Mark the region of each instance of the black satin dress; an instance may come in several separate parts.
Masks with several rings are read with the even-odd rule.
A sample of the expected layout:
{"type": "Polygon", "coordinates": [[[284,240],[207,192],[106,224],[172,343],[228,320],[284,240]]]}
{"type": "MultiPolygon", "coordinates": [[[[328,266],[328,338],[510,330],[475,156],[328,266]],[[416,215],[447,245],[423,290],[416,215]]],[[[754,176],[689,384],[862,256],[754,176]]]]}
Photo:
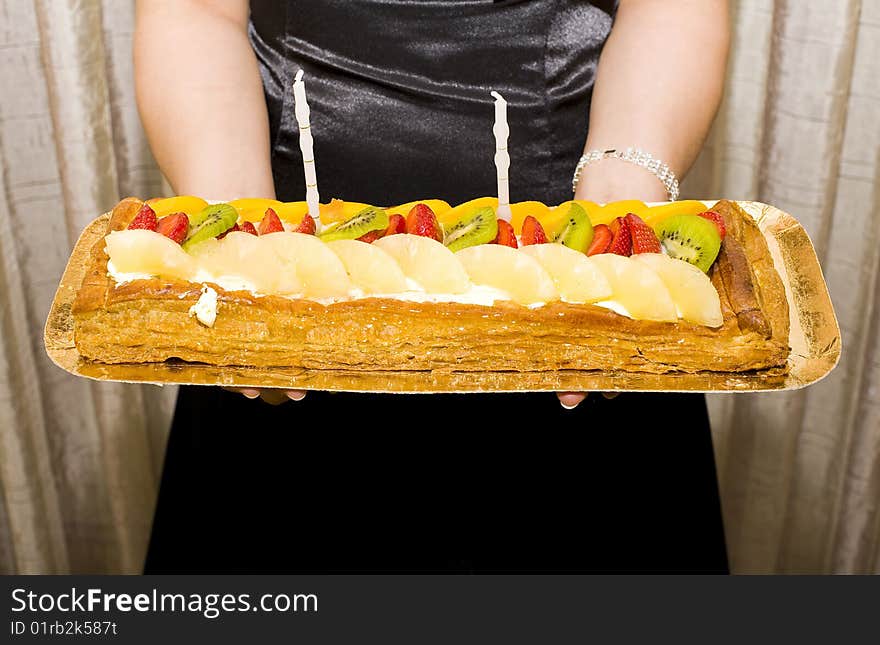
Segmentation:
{"type": "MultiPolygon", "coordinates": [[[[169,440],[146,572],[215,571],[321,572],[346,571],[725,571],[727,567],[713,454],[703,396],[624,394],[611,401],[595,394],[573,411],[562,410],[554,394],[416,395],[402,396],[310,393],[304,401],[274,407],[214,388],[182,388],[169,440]]],[[[254,0],[249,34],[263,75],[271,125],[273,170],[279,199],[300,200],[305,193],[292,94],[295,70],[305,69],[322,202],[334,197],[382,205],[432,197],[458,202],[495,192],[492,89],[500,91],[509,102],[511,199],[558,203],[570,197],[570,176],[585,142],[589,103],[598,57],[612,25],[613,5],[580,1],[254,0]]]]}

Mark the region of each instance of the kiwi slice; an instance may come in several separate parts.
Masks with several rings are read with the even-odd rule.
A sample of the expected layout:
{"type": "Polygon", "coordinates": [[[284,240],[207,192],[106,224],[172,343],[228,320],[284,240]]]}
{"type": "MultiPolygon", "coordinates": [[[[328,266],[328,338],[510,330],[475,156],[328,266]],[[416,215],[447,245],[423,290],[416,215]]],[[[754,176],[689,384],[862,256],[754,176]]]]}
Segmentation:
{"type": "Polygon", "coordinates": [[[488,205],[477,209],[463,216],[455,222],[449,225],[443,226],[444,232],[444,245],[454,252],[473,246],[492,242],[497,236],[498,227],[496,215],[494,209],[488,205]]]}
{"type": "Polygon", "coordinates": [[[388,212],[383,209],[369,206],[359,211],[352,217],[334,226],[324,229],[318,236],[326,242],[343,239],[356,239],[374,230],[386,230],[389,224],[388,212]]]}
{"type": "Polygon", "coordinates": [[[587,213],[583,207],[573,202],[570,206],[563,224],[559,230],[552,233],[551,240],[583,253],[587,251],[592,241],[594,233],[592,224],[587,213]]]}
{"type": "Polygon", "coordinates": [[[712,221],[696,215],[674,215],[662,221],[656,231],[662,245],[671,257],[686,261],[700,268],[703,272],[707,272],[719,253],[721,242],[717,227],[712,221]]]}
{"type": "Polygon", "coordinates": [[[213,238],[223,233],[235,225],[238,219],[238,211],[229,204],[222,203],[207,206],[198,213],[190,217],[190,233],[181,245],[185,250],[202,241],[213,238]]]}

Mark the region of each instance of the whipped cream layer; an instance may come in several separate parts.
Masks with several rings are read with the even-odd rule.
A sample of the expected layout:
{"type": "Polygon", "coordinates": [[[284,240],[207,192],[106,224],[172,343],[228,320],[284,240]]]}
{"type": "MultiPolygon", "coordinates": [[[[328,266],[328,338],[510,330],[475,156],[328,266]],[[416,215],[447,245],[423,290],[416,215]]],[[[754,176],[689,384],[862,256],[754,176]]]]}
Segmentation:
{"type": "MultiPolygon", "coordinates": [[[[309,298],[300,294],[286,294],[282,296],[291,299],[309,299],[322,304],[332,304],[337,302],[370,298],[379,298],[422,303],[454,303],[487,306],[493,306],[496,301],[510,301],[511,297],[507,292],[490,286],[472,284],[464,293],[428,293],[412,279],[407,279],[407,291],[395,293],[367,293],[356,287],[351,289],[346,298],[309,298]]],[[[200,268],[190,281],[204,285],[208,283],[216,285],[226,291],[245,291],[256,297],[280,294],[270,294],[259,291],[253,283],[239,276],[214,275],[200,268]]],[[[145,273],[118,271],[111,260],[107,264],[108,275],[118,284],[124,284],[132,281],[156,278],[157,276],[145,273]]],[[[606,308],[625,311],[622,305],[613,303],[606,308]]],[[[528,307],[535,308],[543,306],[547,303],[534,303],[528,307]]]]}
{"type": "MultiPolygon", "coordinates": [[[[447,293],[428,293],[413,281],[407,280],[412,289],[404,292],[384,294],[367,294],[362,289],[352,288],[347,299],[337,298],[313,299],[322,304],[331,304],[345,300],[354,300],[370,298],[379,298],[422,303],[455,303],[492,307],[496,301],[511,301],[510,295],[499,289],[483,285],[472,285],[466,292],[457,294],[447,293]]],[[[203,271],[194,277],[193,282],[214,284],[226,291],[245,291],[256,297],[270,295],[257,291],[253,284],[240,277],[234,276],[215,276],[203,271]]],[[[108,274],[118,285],[138,280],[155,278],[156,276],[142,273],[117,271],[112,262],[108,261],[108,274]]],[[[633,317],[621,302],[611,299],[607,299],[593,304],[629,318],[633,317]]],[[[547,303],[534,303],[528,308],[539,308],[547,303]]],[[[291,299],[299,299],[303,297],[298,295],[286,295],[291,299]]],[[[215,295],[213,306],[216,308],[216,292],[215,295]]]]}

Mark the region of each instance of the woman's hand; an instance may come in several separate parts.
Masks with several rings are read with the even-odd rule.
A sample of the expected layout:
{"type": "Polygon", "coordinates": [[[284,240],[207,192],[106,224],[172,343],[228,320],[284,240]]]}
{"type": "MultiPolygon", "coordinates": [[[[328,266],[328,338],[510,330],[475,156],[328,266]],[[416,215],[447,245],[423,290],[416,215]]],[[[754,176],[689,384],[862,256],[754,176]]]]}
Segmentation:
{"type": "Polygon", "coordinates": [[[250,399],[260,398],[265,402],[271,405],[279,405],[291,401],[300,401],[304,399],[306,395],[306,391],[298,390],[289,390],[274,388],[236,388],[226,387],[225,390],[240,394],[250,399]]]}
{"type": "MultiPolygon", "coordinates": [[[[621,0],[613,29],[599,59],[590,112],[590,126],[585,149],[619,149],[637,145],[668,164],[681,180],[690,167],[702,146],[721,99],[729,40],[728,0],[670,0],[661,3],[648,0],[621,0]]],[[[639,199],[645,202],[668,200],[665,187],[653,174],[633,164],[610,157],[584,168],[574,198],[603,203],[624,199],[639,199]]],[[[561,406],[571,410],[586,398],[586,393],[558,393],[561,406]]]]}
{"type": "Polygon", "coordinates": [[[574,196],[575,199],[590,201],[601,204],[626,199],[638,199],[644,202],[666,201],[668,198],[665,187],[655,176],[643,168],[615,158],[606,158],[585,168],[574,196]]]}
{"type": "MultiPolygon", "coordinates": [[[[270,160],[268,115],[257,60],[247,35],[249,8],[248,0],[137,0],[134,40],[134,66],[138,108],[153,152],[163,173],[177,194],[192,194],[211,199],[226,200],[242,197],[275,197],[270,160]]],[[[251,398],[261,398],[272,405],[301,400],[305,391],[273,389],[225,388],[251,398]]]]}

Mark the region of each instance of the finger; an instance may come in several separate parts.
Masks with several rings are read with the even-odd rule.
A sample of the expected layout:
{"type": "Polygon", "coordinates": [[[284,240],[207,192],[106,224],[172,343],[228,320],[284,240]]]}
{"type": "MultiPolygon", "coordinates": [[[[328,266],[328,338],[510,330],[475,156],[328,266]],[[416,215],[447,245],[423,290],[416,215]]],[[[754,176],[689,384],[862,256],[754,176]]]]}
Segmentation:
{"type": "Polygon", "coordinates": [[[570,410],[578,406],[586,397],[588,393],[568,392],[561,393],[556,393],[563,408],[570,410]]]}
{"type": "Polygon", "coordinates": [[[260,396],[260,390],[252,388],[246,388],[224,387],[225,390],[235,393],[241,394],[250,399],[254,399],[260,396]]]}
{"type": "Polygon", "coordinates": [[[265,402],[271,405],[279,405],[290,400],[285,390],[275,389],[262,389],[259,394],[261,399],[265,402]]]}
{"type": "Polygon", "coordinates": [[[304,399],[307,393],[306,391],[296,390],[287,390],[286,394],[289,399],[296,402],[304,399]]]}
{"type": "Polygon", "coordinates": [[[619,394],[619,392],[604,392],[603,391],[602,396],[610,400],[616,398],[619,394]]]}

